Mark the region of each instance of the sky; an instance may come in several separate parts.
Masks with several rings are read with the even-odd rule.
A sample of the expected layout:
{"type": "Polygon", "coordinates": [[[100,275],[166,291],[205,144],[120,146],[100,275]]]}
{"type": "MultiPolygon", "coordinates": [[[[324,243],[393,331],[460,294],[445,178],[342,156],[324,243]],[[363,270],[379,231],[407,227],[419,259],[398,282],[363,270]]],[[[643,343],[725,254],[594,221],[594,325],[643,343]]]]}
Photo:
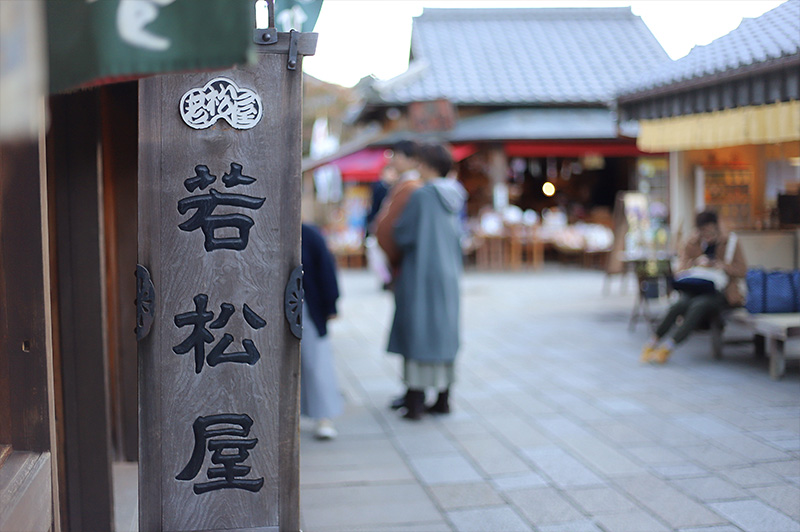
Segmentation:
{"type": "Polygon", "coordinates": [[[744,17],[756,17],[781,4],[782,0],[485,0],[324,0],[321,12],[314,31],[319,34],[316,55],[304,58],[304,71],[320,80],[349,87],[354,85],[364,76],[373,75],[379,79],[389,79],[404,72],[408,66],[412,18],[421,14],[424,7],[446,8],[517,7],[631,7],[634,14],[640,16],[671,58],[676,59],[684,56],[696,45],[705,45],[735,29],[744,17]]]}

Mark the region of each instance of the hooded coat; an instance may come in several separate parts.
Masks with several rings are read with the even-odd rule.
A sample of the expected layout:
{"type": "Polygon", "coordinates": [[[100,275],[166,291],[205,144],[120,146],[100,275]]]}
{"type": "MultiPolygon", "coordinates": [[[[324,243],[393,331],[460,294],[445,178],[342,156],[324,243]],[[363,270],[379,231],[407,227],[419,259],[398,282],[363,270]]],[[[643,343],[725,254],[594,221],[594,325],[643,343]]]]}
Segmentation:
{"type": "Polygon", "coordinates": [[[460,213],[466,198],[466,192],[456,180],[444,178],[436,178],[414,192],[393,229],[394,240],[402,254],[399,273],[395,280],[396,309],[389,340],[388,351],[401,354],[405,358],[428,363],[448,363],[454,360],[459,347],[460,278],[463,270],[461,243],[460,213]]]}

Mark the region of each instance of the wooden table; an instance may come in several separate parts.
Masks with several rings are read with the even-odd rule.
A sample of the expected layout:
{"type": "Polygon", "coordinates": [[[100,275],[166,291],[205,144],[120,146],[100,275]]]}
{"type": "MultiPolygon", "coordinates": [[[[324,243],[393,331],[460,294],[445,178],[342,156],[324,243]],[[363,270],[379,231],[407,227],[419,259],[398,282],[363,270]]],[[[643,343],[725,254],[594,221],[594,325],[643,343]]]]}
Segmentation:
{"type": "Polygon", "coordinates": [[[480,269],[503,269],[508,265],[509,261],[510,251],[509,253],[510,240],[507,235],[491,235],[485,234],[478,236],[479,244],[476,250],[476,266],[480,269]]]}
{"type": "Polygon", "coordinates": [[[524,266],[528,265],[535,269],[540,269],[544,264],[544,243],[534,234],[521,234],[511,233],[509,243],[509,267],[512,269],[518,269],[524,266]]]}
{"type": "Polygon", "coordinates": [[[543,242],[534,235],[523,235],[512,233],[499,235],[480,235],[476,237],[478,244],[476,250],[476,266],[480,269],[519,269],[526,266],[530,266],[535,269],[541,268],[544,263],[544,249],[543,242]]]}

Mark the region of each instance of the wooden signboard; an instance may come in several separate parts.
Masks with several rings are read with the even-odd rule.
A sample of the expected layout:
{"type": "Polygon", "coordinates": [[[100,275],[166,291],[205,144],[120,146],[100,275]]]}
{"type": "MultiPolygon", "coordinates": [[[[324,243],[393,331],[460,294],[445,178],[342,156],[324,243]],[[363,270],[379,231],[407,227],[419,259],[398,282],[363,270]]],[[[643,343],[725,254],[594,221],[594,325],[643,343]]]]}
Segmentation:
{"type": "Polygon", "coordinates": [[[296,277],[300,259],[302,55],[314,54],[316,34],[280,34],[277,43],[259,46],[258,65],[228,71],[158,76],[139,82],[139,265],[137,276],[140,399],[139,528],[142,532],[239,530],[254,531],[298,530],[298,409],[300,285],[296,277]]]}
{"type": "Polygon", "coordinates": [[[457,114],[455,108],[451,102],[445,99],[420,102],[413,102],[408,105],[408,115],[410,128],[416,132],[437,132],[448,131],[454,128],[457,120],[457,114]]]}

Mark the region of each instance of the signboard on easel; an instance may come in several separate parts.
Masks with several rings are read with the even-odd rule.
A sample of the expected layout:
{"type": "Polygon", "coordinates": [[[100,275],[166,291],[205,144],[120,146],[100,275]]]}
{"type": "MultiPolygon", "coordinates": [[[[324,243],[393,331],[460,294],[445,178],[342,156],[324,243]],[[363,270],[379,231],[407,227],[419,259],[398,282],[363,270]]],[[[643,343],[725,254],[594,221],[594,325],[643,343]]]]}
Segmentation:
{"type": "Polygon", "coordinates": [[[623,273],[625,262],[665,259],[668,255],[668,232],[666,226],[666,209],[661,205],[654,205],[645,193],[628,191],[621,191],[617,193],[613,215],[614,233],[614,242],[607,267],[607,274],[623,273]]]}

